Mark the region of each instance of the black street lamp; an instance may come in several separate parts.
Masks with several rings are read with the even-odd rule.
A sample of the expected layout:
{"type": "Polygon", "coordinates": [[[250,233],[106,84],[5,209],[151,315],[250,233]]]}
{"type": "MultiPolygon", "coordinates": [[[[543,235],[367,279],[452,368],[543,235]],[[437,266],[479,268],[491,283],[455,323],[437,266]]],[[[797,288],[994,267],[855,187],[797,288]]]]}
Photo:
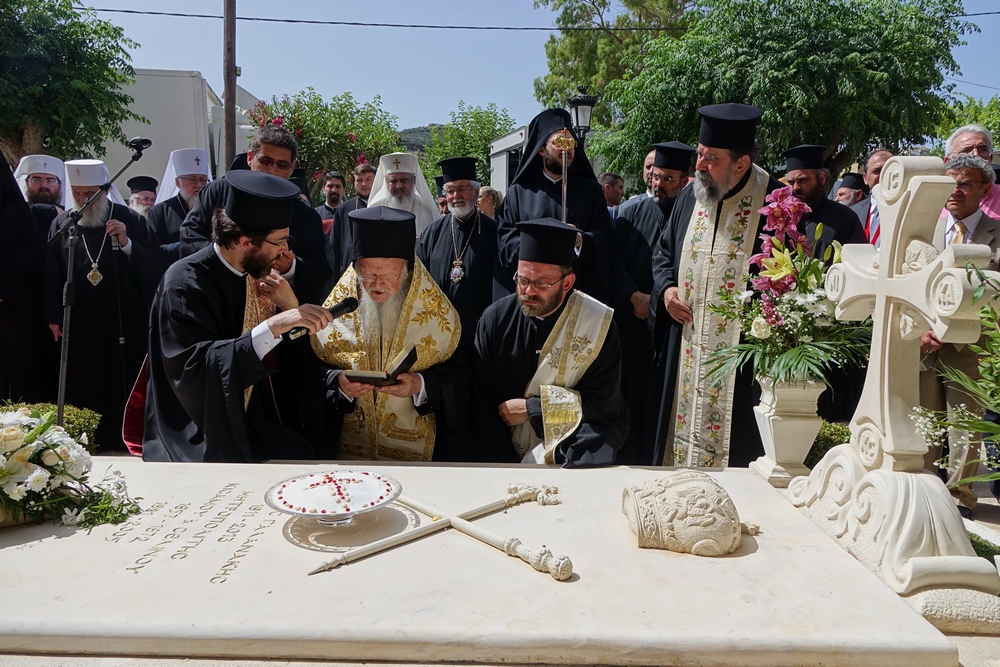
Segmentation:
{"type": "Polygon", "coordinates": [[[590,129],[591,123],[592,111],[599,98],[596,96],[588,95],[586,87],[578,87],[578,94],[574,95],[569,101],[569,105],[575,132],[583,145],[587,133],[590,129]]]}

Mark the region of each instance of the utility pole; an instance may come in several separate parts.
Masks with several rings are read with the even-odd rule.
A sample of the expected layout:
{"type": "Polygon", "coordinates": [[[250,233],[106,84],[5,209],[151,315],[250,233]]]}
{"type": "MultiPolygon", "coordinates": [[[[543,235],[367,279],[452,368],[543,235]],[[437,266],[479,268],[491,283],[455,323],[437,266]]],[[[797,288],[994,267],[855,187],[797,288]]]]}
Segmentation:
{"type": "Polygon", "coordinates": [[[238,74],[235,59],[236,33],[236,0],[224,0],[224,60],[223,64],[224,76],[224,124],[225,128],[224,149],[225,169],[231,164],[236,154],[236,81],[238,74]]]}

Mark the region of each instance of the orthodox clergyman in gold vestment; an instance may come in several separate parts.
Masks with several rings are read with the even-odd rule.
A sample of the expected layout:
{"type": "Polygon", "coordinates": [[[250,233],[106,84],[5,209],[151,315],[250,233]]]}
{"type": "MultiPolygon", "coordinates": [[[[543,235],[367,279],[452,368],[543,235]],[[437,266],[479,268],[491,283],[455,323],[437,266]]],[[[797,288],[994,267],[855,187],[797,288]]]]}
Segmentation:
{"type": "Polygon", "coordinates": [[[359,309],[336,320],[316,335],[312,345],[320,358],[335,369],[326,374],[327,397],[343,414],[338,456],[346,458],[416,461],[448,460],[448,447],[438,447],[438,419],[448,410],[447,386],[458,375],[469,372],[463,355],[450,362],[462,335],[458,313],[414,254],[416,238],[414,214],[382,206],[349,212],[353,242],[352,263],[332,290],[324,306],[329,307],[351,296],[359,300],[359,309]],[[382,386],[350,379],[351,371],[390,371],[393,362],[412,348],[416,350],[416,360],[408,371],[399,374],[396,383],[382,386]]]}

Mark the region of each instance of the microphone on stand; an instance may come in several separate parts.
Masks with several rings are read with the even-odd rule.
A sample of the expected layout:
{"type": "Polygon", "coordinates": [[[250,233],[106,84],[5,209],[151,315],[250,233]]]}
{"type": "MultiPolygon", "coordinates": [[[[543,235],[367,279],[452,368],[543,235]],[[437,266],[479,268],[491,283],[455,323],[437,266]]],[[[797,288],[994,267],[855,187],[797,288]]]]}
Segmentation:
{"type": "MultiPolygon", "coordinates": [[[[359,305],[358,299],[352,297],[348,297],[328,309],[333,318],[336,319],[356,310],[359,305]]],[[[308,327],[294,327],[288,334],[289,340],[294,340],[309,333],[308,327]]]]}
{"type": "Polygon", "coordinates": [[[143,137],[135,137],[129,140],[128,145],[135,153],[133,157],[133,161],[140,159],[143,151],[147,149],[152,145],[152,141],[150,139],[143,137]]]}

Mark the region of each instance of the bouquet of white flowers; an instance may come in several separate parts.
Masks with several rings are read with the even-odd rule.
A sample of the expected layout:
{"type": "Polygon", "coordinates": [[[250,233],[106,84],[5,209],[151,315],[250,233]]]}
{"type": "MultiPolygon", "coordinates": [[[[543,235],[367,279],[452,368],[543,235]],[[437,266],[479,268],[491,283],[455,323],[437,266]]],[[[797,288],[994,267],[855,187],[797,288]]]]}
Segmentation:
{"type": "Polygon", "coordinates": [[[0,412],[0,526],[32,520],[39,522],[49,518],[61,520],[65,525],[78,525],[87,528],[106,523],[119,523],[141,510],[135,500],[129,497],[123,477],[116,471],[110,472],[100,484],[91,485],[88,481],[92,466],[92,459],[84,446],[85,442],[77,442],[60,427],[54,424],[55,418],[51,413],[45,415],[20,410],[0,412]]]}

